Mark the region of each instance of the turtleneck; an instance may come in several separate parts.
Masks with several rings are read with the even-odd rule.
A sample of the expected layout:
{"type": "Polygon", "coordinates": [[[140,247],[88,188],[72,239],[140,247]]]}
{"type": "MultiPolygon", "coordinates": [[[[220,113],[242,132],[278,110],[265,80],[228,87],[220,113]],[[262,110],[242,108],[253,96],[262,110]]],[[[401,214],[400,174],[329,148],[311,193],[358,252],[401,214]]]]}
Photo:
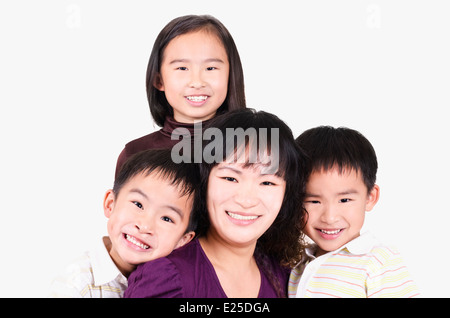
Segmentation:
{"type": "MultiPolygon", "coordinates": [[[[170,116],[166,116],[163,128],[159,131],[166,136],[170,137],[171,136],[173,131],[177,128],[186,128],[193,137],[194,133],[194,123],[183,123],[177,122],[174,118],[170,116]]],[[[207,121],[202,121],[202,129],[205,125],[205,124],[210,120],[205,120],[207,121]]]]}

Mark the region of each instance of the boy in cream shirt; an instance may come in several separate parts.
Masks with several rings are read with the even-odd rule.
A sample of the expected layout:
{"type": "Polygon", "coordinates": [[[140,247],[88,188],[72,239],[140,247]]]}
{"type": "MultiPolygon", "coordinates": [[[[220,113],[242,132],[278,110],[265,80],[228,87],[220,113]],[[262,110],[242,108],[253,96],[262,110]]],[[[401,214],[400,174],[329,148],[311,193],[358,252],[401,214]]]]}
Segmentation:
{"type": "Polygon", "coordinates": [[[116,298],[122,296],[128,285],[127,278],[137,265],[167,255],[174,249],[183,246],[195,236],[196,218],[193,207],[195,188],[200,182],[198,170],[194,164],[172,162],[170,149],[160,150],[152,149],[139,153],[128,160],[124,165],[115,181],[113,189],[106,192],[103,205],[105,216],[109,218],[107,226],[109,236],[103,237],[94,248],[80,257],[52,282],[50,297],[116,298]]]}

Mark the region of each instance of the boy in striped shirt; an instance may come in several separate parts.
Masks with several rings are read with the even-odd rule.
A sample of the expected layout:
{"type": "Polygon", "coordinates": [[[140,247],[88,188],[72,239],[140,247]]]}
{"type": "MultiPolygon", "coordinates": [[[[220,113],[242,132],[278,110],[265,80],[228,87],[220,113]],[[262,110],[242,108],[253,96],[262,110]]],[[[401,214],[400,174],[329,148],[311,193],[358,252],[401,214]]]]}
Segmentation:
{"type": "Polygon", "coordinates": [[[289,297],[393,297],[414,297],[420,294],[397,250],[382,244],[368,232],[360,236],[360,231],[363,225],[366,211],[372,210],[379,198],[380,191],[379,186],[375,184],[378,165],[375,152],[369,141],[360,133],[351,129],[322,126],[305,131],[295,141],[311,158],[311,169],[307,184],[304,204],[308,217],[304,230],[305,234],[316,243],[306,248],[301,262],[291,273],[288,289],[289,297]]]}

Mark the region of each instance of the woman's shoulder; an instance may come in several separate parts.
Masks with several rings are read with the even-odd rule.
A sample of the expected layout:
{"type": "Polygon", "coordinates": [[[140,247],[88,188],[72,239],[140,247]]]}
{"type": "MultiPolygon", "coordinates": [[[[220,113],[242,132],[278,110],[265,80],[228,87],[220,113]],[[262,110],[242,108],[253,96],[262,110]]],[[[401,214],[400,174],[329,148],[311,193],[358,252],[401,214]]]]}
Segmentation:
{"type": "Polygon", "coordinates": [[[190,291],[190,286],[196,285],[194,279],[197,275],[195,273],[202,268],[202,264],[204,264],[204,260],[202,260],[201,250],[197,240],[194,240],[184,246],[177,249],[167,256],[150,261],[140,265],[137,268],[130,276],[128,282],[128,288],[125,293],[125,297],[141,298],[142,297],[189,297],[190,291]]]}
{"type": "Polygon", "coordinates": [[[181,287],[179,274],[175,266],[166,257],[162,257],[140,265],[131,273],[128,279],[128,287],[124,294],[124,298],[138,298],[169,297],[183,297],[183,291],[181,287]]]}
{"type": "Polygon", "coordinates": [[[264,298],[271,298],[286,297],[287,293],[287,289],[289,277],[291,269],[288,267],[282,266],[274,257],[264,256],[258,255],[258,265],[260,269],[263,278],[260,292],[259,297],[264,298]]]}

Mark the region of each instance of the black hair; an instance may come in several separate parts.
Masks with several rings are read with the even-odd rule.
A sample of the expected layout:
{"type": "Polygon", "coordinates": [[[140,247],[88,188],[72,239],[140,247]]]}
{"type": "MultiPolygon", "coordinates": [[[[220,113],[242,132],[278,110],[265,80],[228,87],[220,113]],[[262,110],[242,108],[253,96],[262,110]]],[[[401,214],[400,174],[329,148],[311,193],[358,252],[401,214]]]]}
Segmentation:
{"type": "Polygon", "coordinates": [[[130,179],[139,174],[144,174],[146,177],[152,173],[157,173],[158,175],[171,181],[171,184],[177,187],[180,192],[180,196],[189,196],[193,195],[194,201],[190,216],[189,224],[186,233],[190,231],[196,231],[198,218],[196,205],[198,199],[196,195],[198,186],[200,182],[200,177],[198,165],[194,163],[174,163],[171,156],[171,149],[150,149],[139,152],[128,159],[124,164],[114,182],[113,191],[115,196],[118,197],[122,188],[130,179]]]}
{"type": "Polygon", "coordinates": [[[160,73],[160,68],[164,51],[171,40],[178,36],[203,29],[214,33],[222,43],[226,51],[229,63],[229,70],[228,89],[226,98],[215,114],[220,114],[227,111],[246,107],[244,87],[244,76],[239,54],[234,41],[231,35],[224,25],[217,19],[209,15],[186,15],[174,19],[167,24],[161,31],[155,41],[149,60],[147,69],[146,80],[147,96],[151,113],[156,124],[162,127],[167,116],[173,116],[173,110],[166,98],[164,92],[158,90],[154,85],[156,80],[160,73]]]}
{"type": "MultiPolygon", "coordinates": [[[[257,139],[261,138],[262,129],[267,132],[267,143],[265,149],[257,149],[257,151],[271,151],[272,129],[277,129],[279,148],[279,158],[278,169],[275,174],[282,177],[286,182],[286,188],[280,212],[271,227],[258,239],[255,254],[273,257],[279,264],[292,267],[298,262],[303,248],[302,239],[303,235],[301,230],[303,229],[305,220],[305,212],[302,205],[305,189],[307,166],[307,159],[296,145],[290,128],[275,115],[262,111],[257,111],[247,108],[226,113],[212,119],[205,128],[214,128],[219,130],[223,136],[227,136],[227,129],[234,128],[241,128],[245,130],[253,128],[257,131],[257,139]]],[[[254,142],[260,147],[260,143],[250,137],[240,141],[244,144],[239,145],[239,138],[234,138],[234,148],[227,147],[227,138],[223,138],[223,161],[234,155],[236,150],[243,146],[248,147],[254,142]]],[[[201,184],[201,194],[206,198],[209,175],[212,168],[220,162],[208,163],[204,161],[200,164],[201,184]]],[[[210,225],[206,204],[205,199],[198,234],[205,235],[210,225]]],[[[246,161],[244,165],[262,164],[246,161]]]]}
{"type": "Polygon", "coordinates": [[[340,173],[344,171],[353,169],[362,174],[363,180],[369,192],[375,185],[378,166],[376,154],[374,149],[370,142],[359,131],[344,127],[335,128],[330,126],[320,126],[304,131],[296,140],[297,145],[303,149],[311,159],[311,167],[310,172],[323,170],[325,171],[337,167],[340,173]]]}

